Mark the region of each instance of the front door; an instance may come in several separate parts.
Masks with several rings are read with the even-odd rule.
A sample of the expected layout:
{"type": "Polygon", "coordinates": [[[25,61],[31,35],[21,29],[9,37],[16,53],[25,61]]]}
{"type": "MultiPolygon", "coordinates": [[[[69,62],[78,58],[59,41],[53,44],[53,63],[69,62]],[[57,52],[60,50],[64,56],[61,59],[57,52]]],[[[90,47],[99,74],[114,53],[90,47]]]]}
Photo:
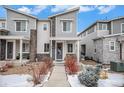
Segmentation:
{"type": "Polygon", "coordinates": [[[13,42],[7,42],[7,59],[12,59],[13,57],[13,42]]]}
{"type": "Polygon", "coordinates": [[[58,60],[62,60],[63,58],[63,43],[57,43],[56,48],[56,59],[58,60]]]}

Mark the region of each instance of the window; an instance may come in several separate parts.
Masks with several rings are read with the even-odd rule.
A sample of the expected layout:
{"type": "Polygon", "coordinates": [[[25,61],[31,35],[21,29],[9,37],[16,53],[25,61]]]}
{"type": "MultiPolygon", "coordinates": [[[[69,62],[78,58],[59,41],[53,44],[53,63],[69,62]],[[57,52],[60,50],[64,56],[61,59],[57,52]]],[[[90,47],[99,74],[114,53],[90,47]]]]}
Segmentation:
{"type": "Polygon", "coordinates": [[[103,25],[103,23],[99,23],[99,30],[107,30],[107,24],[104,23],[103,25]]]}
{"type": "Polygon", "coordinates": [[[110,41],[109,44],[109,50],[111,51],[115,51],[115,42],[114,41],[110,41]]]}
{"type": "Polygon", "coordinates": [[[47,24],[43,24],[43,30],[46,31],[47,29],[47,24]]]}
{"type": "Polygon", "coordinates": [[[27,43],[23,43],[23,52],[29,52],[29,44],[27,43]]]}
{"type": "Polygon", "coordinates": [[[2,28],[5,28],[5,23],[2,23],[2,28]]]}
{"type": "Polygon", "coordinates": [[[121,30],[123,34],[124,32],[124,23],[121,24],[121,30]]]}
{"type": "Polygon", "coordinates": [[[72,53],[73,51],[73,44],[69,44],[67,45],[68,53],[72,53]]]}
{"type": "Polygon", "coordinates": [[[49,52],[49,43],[45,43],[44,46],[44,52],[49,52]]]}
{"type": "Polygon", "coordinates": [[[71,30],[71,21],[63,21],[62,24],[62,31],[65,32],[70,32],[71,30]]]}
{"type": "Polygon", "coordinates": [[[21,21],[16,21],[16,31],[26,31],[27,29],[27,25],[26,20],[19,20],[21,21]]]}

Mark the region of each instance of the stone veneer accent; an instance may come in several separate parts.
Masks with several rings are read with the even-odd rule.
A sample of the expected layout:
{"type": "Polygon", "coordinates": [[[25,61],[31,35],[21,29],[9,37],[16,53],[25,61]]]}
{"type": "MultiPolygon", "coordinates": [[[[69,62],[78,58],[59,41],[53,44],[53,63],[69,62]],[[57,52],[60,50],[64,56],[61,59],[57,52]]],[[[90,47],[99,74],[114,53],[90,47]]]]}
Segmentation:
{"type": "Polygon", "coordinates": [[[31,29],[30,34],[30,56],[29,54],[30,58],[30,62],[35,62],[36,60],[37,46],[37,30],[31,29]]]}

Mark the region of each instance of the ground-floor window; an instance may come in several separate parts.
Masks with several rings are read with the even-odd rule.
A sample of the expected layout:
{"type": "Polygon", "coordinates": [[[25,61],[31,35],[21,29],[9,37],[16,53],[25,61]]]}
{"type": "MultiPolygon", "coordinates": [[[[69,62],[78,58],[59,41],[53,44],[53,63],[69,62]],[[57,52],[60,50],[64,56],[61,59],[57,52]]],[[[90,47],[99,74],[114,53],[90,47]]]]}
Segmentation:
{"type": "Polygon", "coordinates": [[[73,44],[67,44],[67,49],[68,53],[72,53],[73,51],[73,44]]]}
{"type": "Polygon", "coordinates": [[[44,46],[44,52],[49,52],[49,43],[45,43],[44,46]]]}
{"type": "Polygon", "coordinates": [[[109,44],[109,51],[115,51],[115,41],[110,41],[109,44]]]}
{"type": "Polygon", "coordinates": [[[23,43],[23,52],[29,52],[29,43],[23,43]]]}

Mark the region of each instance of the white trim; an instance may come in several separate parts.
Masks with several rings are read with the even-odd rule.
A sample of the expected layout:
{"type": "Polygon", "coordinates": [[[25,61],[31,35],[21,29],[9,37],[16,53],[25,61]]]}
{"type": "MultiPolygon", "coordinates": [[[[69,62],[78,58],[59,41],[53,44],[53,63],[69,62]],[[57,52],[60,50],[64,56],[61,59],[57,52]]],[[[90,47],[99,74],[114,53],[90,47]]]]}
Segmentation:
{"type": "Polygon", "coordinates": [[[15,23],[15,32],[25,32],[23,33],[28,32],[27,29],[28,31],[28,21],[26,20],[16,20],[15,23]],[[17,31],[16,28],[16,22],[18,21],[26,21],[26,31],[17,31]]]}
{"type": "Polygon", "coordinates": [[[70,23],[70,31],[63,31],[63,22],[65,21],[61,21],[62,32],[65,33],[71,33],[72,31],[72,21],[66,20],[67,21],[71,22],[70,23]]]}
{"type": "Polygon", "coordinates": [[[124,33],[124,32],[122,32],[122,25],[124,25],[124,23],[121,23],[121,33],[123,33],[124,33]]]}
{"type": "Polygon", "coordinates": [[[109,41],[109,51],[115,51],[116,45],[115,43],[117,43],[114,41],[109,41]],[[111,42],[113,42],[114,44],[114,50],[111,50],[111,42]]]}

